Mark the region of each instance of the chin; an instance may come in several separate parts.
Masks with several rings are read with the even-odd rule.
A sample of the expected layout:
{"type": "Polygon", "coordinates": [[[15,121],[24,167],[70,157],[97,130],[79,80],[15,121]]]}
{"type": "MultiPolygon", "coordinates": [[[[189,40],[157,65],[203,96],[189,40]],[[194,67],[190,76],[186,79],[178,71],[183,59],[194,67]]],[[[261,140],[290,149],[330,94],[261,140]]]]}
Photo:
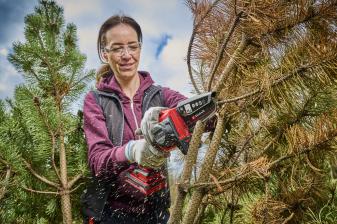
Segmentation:
{"type": "Polygon", "coordinates": [[[120,71],[119,75],[121,76],[119,77],[126,79],[130,79],[134,77],[138,74],[137,71],[133,70],[131,71],[120,71]]]}

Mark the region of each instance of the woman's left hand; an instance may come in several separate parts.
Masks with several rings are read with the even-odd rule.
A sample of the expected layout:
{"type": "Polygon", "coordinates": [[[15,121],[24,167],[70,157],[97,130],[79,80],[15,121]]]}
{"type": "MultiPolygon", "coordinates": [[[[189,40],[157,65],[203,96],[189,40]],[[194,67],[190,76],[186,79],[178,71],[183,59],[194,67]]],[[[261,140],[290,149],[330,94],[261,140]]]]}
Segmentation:
{"type": "Polygon", "coordinates": [[[143,118],[141,122],[141,127],[140,127],[142,135],[143,135],[145,139],[149,144],[154,145],[153,142],[153,135],[151,131],[154,126],[159,123],[159,115],[161,111],[167,109],[166,107],[151,107],[145,112],[143,118]]]}

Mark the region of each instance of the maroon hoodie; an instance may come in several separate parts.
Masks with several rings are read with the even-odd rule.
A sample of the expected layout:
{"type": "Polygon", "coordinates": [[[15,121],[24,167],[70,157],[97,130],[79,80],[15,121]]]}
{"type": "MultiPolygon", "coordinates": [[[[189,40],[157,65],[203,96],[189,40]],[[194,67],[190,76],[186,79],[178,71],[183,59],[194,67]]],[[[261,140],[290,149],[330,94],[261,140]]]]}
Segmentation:
{"type": "MultiPolygon", "coordinates": [[[[102,109],[96,102],[96,100],[92,92],[88,93],[85,98],[83,111],[84,115],[84,130],[88,147],[88,162],[92,172],[96,175],[103,173],[119,173],[119,170],[106,170],[108,166],[110,169],[114,169],[112,164],[125,166],[129,163],[125,155],[125,145],[131,140],[137,139],[134,133],[138,126],[139,128],[142,116],[141,104],[144,93],[144,91],[154,83],[150,76],[150,74],[146,72],[139,72],[140,76],[140,86],[132,100],[123,93],[117,81],[113,75],[104,78],[95,86],[99,91],[113,92],[118,95],[123,107],[125,123],[123,135],[122,146],[114,146],[109,138],[104,116],[102,109]],[[132,112],[131,105],[133,105],[134,116],[132,112]]],[[[168,88],[163,87],[162,90],[164,101],[164,106],[171,108],[176,107],[177,103],[187,98],[179,93],[168,88]]]]}

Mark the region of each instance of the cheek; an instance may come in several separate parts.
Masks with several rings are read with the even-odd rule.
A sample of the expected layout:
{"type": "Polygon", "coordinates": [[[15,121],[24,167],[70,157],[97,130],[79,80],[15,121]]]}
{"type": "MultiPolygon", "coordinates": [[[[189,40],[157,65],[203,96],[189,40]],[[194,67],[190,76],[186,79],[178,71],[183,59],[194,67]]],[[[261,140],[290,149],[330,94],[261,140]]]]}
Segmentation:
{"type": "Polygon", "coordinates": [[[117,62],[118,63],[117,59],[116,61],[113,57],[108,57],[108,63],[112,66],[116,66],[117,62]]]}
{"type": "Polygon", "coordinates": [[[140,59],[140,55],[135,55],[134,57],[133,55],[133,60],[137,62],[138,63],[140,59]]]}
{"type": "Polygon", "coordinates": [[[118,66],[118,62],[114,59],[110,57],[108,57],[108,62],[110,66],[114,73],[118,72],[119,71],[118,66]]]}

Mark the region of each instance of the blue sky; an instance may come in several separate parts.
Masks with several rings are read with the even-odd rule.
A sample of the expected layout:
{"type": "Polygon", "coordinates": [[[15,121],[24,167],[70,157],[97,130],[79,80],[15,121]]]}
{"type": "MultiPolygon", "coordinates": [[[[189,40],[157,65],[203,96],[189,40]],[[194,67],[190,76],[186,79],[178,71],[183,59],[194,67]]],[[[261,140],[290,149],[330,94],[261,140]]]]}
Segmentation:
{"type": "MultiPolygon", "coordinates": [[[[192,29],[192,14],[185,4],[183,0],[56,0],[56,2],[64,8],[64,14],[67,23],[72,22],[77,26],[78,31],[79,45],[81,52],[87,55],[86,69],[97,68],[100,64],[96,51],[96,43],[97,35],[100,25],[110,16],[117,13],[122,13],[130,16],[136,19],[142,28],[143,34],[143,46],[140,65],[139,69],[149,71],[157,84],[169,87],[190,97],[191,87],[189,81],[186,63],[185,59],[189,40],[192,29]]],[[[19,41],[24,42],[24,16],[32,12],[38,1],[36,0],[0,0],[0,13],[1,17],[0,30],[0,100],[8,97],[12,97],[15,86],[24,82],[22,77],[7,60],[7,56],[11,51],[13,41],[19,41]]]]}

